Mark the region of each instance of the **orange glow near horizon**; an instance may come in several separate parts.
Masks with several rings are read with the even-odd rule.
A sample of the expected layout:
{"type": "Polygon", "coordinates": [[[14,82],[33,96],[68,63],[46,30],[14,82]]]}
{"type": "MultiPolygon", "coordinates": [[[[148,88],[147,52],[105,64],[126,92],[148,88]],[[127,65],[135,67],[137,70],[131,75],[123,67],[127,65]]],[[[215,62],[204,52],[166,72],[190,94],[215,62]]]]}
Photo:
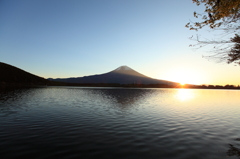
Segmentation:
{"type": "Polygon", "coordinates": [[[165,75],[164,79],[171,81],[180,83],[183,87],[186,84],[195,84],[199,85],[205,83],[204,78],[204,77],[200,72],[193,70],[189,69],[179,68],[180,69],[169,70],[167,74],[165,75]]]}
{"type": "Polygon", "coordinates": [[[187,83],[180,83],[181,86],[183,86],[187,83]]]}

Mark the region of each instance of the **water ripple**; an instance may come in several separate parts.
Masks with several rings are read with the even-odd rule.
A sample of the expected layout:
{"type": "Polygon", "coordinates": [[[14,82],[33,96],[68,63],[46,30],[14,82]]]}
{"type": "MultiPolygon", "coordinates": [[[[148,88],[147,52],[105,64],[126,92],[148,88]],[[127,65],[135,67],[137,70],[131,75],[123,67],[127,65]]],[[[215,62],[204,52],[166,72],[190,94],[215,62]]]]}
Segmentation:
{"type": "Polygon", "coordinates": [[[0,91],[0,153],[2,158],[76,158],[151,158],[186,159],[190,158],[199,159],[222,159],[228,156],[238,158],[239,142],[236,138],[239,138],[240,126],[239,122],[240,120],[240,91],[222,90],[205,90],[153,89],[78,88],[76,87],[49,87],[43,88],[21,89],[0,91]]]}

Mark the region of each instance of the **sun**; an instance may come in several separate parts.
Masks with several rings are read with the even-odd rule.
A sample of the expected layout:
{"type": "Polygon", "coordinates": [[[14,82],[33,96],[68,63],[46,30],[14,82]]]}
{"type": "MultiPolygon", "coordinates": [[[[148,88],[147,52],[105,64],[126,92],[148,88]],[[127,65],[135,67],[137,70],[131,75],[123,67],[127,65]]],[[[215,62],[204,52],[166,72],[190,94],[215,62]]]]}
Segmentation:
{"type": "Polygon", "coordinates": [[[172,79],[173,80],[181,84],[182,85],[188,84],[190,82],[194,80],[190,79],[189,78],[188,73],[184,72],[186,71],[182,71],[180,72],[174,73],[176,74],[171,76],[173,76],[172,79]]]}
{"type": "Polygon", "coordinates": [[[187,83],[180,82],[180,85],[183,86],[187,83]]]}
{"type": "Polygon", "coordinates": [[[165,79],[170,81],[177,82],[181,84],[183,87],[186,84],[202,84],[203,80],[203,77],[200,71],[193,70],[189,68],[176,68],[178,69],[173,69],[168,71],[164,78],[165,79]]]}

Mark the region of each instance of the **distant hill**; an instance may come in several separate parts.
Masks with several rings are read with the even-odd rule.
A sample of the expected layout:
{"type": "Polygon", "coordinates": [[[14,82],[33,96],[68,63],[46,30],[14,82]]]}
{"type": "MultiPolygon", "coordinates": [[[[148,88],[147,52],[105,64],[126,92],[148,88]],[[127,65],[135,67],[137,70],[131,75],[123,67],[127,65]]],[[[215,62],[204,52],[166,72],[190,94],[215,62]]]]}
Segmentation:
{"type": "Polygon", "coordinates": [[[127,66],[122,66],[110,72],[102,74],[96,75],[86,76],[82,77],[70,78],[60,78],[54,79],[50,78],[49,80],[54,81],[72,83],[81,83],[79,84],[88,83],[108,83],[127,84],[162,84],[173,85],[177,83],[175,83],[170,81],[154,79],[146,76],[134,70],[127,66]]]}
{"type": "Polygon", "coordinates": [[[48,81],[48,80],[30,73],[27,72],[23,70],[5,63],[0,62],[0,84],[17,84],[40,85],[44,85],[49,82],[48,81]]]}

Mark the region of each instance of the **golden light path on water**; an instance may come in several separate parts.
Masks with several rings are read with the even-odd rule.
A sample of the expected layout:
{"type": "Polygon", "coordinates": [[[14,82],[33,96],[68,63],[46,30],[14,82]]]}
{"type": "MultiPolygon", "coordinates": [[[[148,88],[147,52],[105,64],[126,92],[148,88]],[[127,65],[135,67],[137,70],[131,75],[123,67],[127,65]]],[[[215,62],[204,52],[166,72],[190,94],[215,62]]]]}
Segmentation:
{"type": "Polygon", "coordinates": [[[194,97],[194,92],[192,90],[188,89],[178,89],[176,94],[176,98],[180,100],[181,101],[185,101],[189,100],[194,99],[195,95],[194,97]]]}

